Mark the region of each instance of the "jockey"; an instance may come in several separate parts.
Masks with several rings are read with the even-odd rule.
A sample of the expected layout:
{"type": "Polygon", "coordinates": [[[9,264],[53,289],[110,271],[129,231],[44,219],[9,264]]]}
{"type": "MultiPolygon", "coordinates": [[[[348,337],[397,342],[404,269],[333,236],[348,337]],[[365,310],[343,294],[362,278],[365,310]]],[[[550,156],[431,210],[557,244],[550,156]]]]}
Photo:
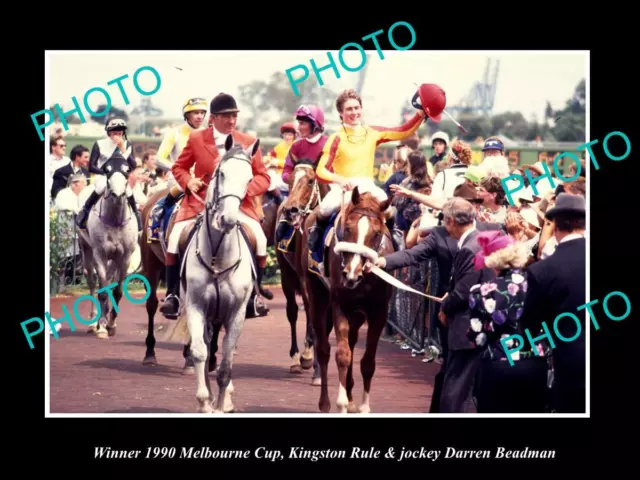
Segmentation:
{"type": "Polygon", "coordinates": [[[311,251],[315,251],[320,244],[329,218],[340,208],[344,190],[351,190],[357,185],[361,192],[369,191],[381,202],[388,198],[385,192],[373,182],[374,171],[375,150],[378,145],[386,142],[402,140],[414,134],[423,122],[426,113],[421,109],[405,124],[397,128],[375,127],[361,124],[362,108],[362,100],[355,90],[350,89],[342,92],[336,100],[336,107],[342,121],[342,127],[327,140],[316,171],[318,178],[326,183],[332,183],[330,192],[322,200],[315,224],[310,228],[308,246],[311,251]]]}
{"type": "MultiPolygon", "coordinates": [[[[176,318],[179,310],[180,274],[180,265],[178,261],[180,235],[186,226],[190,225],[193,219],[202,212],[204,205],[194,195],[201,198],[205,197],[209,183],[219,161],[225,153],[225,142],[228,136],[232,135],[234,142],[246,148],[256,142],[253,137],[235,130],[238,110],[235,99],[230,95],[222,93],[211,100],[210,107],[210,128],[195,131],[189,136],[186,144],[179,157],[171,168],[176,181],[186,195],[179,211],[169,239],[165,260],[167,285],[167,296],[160,310],[168,318],[176,318]]],[[[250,227],[256,238],[257,247],[256,252],[260,293],[267,299],[273,299],[272,293],[262,288],[261,284],[267,260],[267,240],[261,226],[255,204],[255,197],[265,194],[271,180],[265,169],[260,150],[252,157],[253,178],[247,188],[247,193],[241,204],[238,219],[250,227]]]]}
{"type": "MultiPolygon", "coordinates": [[[[182,112],[185,123],[169,131],[164,138],[159,148],[157,155],[158,164],[162,168],[170,169],[179,156],[187,142],[189,135],[195,130],[201,129],[205,117],[208,109],[208,104],[204,98],[196,97],[187,99],[184,103],[182,108],[182,112]]],[[[169,174],[169,179],[167,185],[170,189],[167,195],[158,201],[152,212],[152,220],[154,227],[158,226],[166,209],[170,208],[184,193],[173,177],[169,174]]],[[[154,229],[153,238],[157,240],[155,227],[154,229]]]]}
{"type": "MultiPolygon", "coordinates": [[[[311,158],[316,164],[320,158],[326,142],[329,137],[321,133],[324,131],[324,113],[322,109],[314,105],[307,106],[303,105],[296,110],[296,119],[298,122],[298,128],[301,138],[292,145],[287,154],[284,167],[282,174],[282,181],[288,185],[290,176],[295,167],[295,163],[301,158],[311,158]]],[[[284,220],[280,220],[276,229],[276,241],[279,242],[287,229],[287,224],[284,220]]]]}
{"type": "MultiPolygon", "coordinates": [[[[137,167],[133,152],[132,145],[126,137],[127,124],[122,118],[111,118],[105,126],[107,137],[95,142],[92,149],[88,167],[89,173],[95,173],[94,190],[85,203],[77,218],[77,226],[81,229],[86,229],[86,223],[90,212],[107,187],[107,181],[103,167],[110,159],[118,156],[126,160],[130,168],[129,173],[134,171],[137,167]]],[[[142,222],[131,187],[127,184],[126,191],[129,204],[136,218],[139,233],[142,229],[142,222]]]]}
{"type": "Polygon", "coordinates": [[[282,174],[286,158],[291,147],[297,136],[297,132],[295,126],[292,122],[286,122],[280,128],[280,133],[283,140],[275,146],[271,152],[266,156],[265,165],[271,178],[271,183],[268,192],[274,199],[277,205],[282,204],[282,196],[281,191],[288,190],[288,185],[281,180],[282,174]]]}

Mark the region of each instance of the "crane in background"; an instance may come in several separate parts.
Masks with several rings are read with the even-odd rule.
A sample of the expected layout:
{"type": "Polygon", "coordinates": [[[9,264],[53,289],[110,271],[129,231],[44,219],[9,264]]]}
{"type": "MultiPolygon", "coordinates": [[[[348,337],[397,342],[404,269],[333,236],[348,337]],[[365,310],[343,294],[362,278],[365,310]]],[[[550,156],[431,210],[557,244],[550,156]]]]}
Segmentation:
{"type": "MultiPolygon", "coordinates": [[[[482,80],[476,81],[466,95],[461,98],[457,104],[447,104],[446,109],[454,118],[461,113],[469,113],[475,115],[480,115],[491,116],[494,106],[497,87],[497,79],[499,71],[499,65],[500,61],[496,60],[493,70],[491,70],[492,59],[488,58],[482,80]]],[[[407,121],[413,114],[415,109],[411,105],[407,105],[402,110],[402,115],[403,121],[407,121]]]]}

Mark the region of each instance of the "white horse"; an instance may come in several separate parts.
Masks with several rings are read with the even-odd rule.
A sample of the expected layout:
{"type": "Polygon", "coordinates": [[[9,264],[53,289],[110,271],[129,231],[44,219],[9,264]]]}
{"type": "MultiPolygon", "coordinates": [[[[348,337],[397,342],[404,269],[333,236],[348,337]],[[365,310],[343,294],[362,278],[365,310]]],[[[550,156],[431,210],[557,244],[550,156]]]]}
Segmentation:
{"type": "Polygon", "coordinates": [[[185,310],[191,341],[191,351],[195,366],[197,390],[196,397],[199,403],[198,412],[207,413],[214,411],[218,413],[233,411],[231,374],[233,353],[244,324],[247,305],[254,286],[251,263],[252,253],[242,235],[238,218],[240,205],[246,194],[248,185],[253,177],[251,158],[259,149],[259,140],[246,149],[239,145],[233,145],[233,138],[229,134],[225,146],[227,152],[220,161],[208,187],[203,217],[187,248],[182,268],[181,297],[185,299],[185,310]],[[210,344],[214,328],[223,326],[225,331],[222,359],[217,372],[217,382],[219,389],[217,404],[213,409],[214,396],[206,369],[211,353],[206,346],[210,344]]]}
{"type": "MultiPolygon", "coordinates": [[[[98,294],[101,310],[100,318],[90,326],[89,331],[94,333],[99,339],[105,339],[116,334],[117,307],[122,296],[122,284],[128,272],[131,257],[136,248],[138,236],[137,222],[129,206],[127,195],[129,167],[125,160],[117,157],[108,161],[106,172],[107,189],[89,214],[86,232],[81,232],[79,244],[82,252],[84,270],[92,298],[95,290],[94,270],[97,275],[99,290],[116,282],[118,284],[112,289],[106,289],[98,294]],[[108,300],[111,295],[111,311],[108,300]],[[110,316],[107,322],[107,315],[110,311],[110,316]]],[[[95,307],[92,301],[89,320],[95,317],[95,307]]]]}

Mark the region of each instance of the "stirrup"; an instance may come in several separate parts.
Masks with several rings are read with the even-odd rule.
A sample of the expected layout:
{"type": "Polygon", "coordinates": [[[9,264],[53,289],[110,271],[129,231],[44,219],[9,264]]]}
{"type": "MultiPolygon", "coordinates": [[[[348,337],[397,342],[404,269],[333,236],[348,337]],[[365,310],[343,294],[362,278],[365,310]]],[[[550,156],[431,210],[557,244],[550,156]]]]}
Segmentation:
{"type": "Polygon", "coordinates": [[[180,299],[176,294],[170,294],[165,297],[163,306],[160,309],[161,313],[166,317],[164,318],[173,319],[177,319],[179,315],[182,306],[180,299]],[[173,297],[177,303],[177,307],[174,312],[167,312],[163,310],[166,306],[168,300],[172,299],[173,297]]]}

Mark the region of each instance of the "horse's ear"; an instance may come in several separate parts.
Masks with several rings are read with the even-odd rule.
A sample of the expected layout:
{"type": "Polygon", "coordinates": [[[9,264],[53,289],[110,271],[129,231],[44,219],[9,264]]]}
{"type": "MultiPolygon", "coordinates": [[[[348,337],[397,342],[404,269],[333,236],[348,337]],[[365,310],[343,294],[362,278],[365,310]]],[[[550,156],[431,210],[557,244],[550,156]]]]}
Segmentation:
{"type": "Polygon", "coordinates": [[[232,135],[228,135],[224,145],[226,150],[229,151],[233,146],[234,139],[233,139],[232,135]]]}
{"type": "Polygon", "coordinates": [[[354,205],[357,205],[360,201],[360,196],[359,191],[357,186],[353,189],[352,194],[352,200],[351,200],[354,205]]]}
{"type": "Polygon", "coordinates": [[[387,211],[393,200],[393,197],[388,197],[386,200],[381,203],[380,204],[380,211],[383,213],[387,211]]]}

